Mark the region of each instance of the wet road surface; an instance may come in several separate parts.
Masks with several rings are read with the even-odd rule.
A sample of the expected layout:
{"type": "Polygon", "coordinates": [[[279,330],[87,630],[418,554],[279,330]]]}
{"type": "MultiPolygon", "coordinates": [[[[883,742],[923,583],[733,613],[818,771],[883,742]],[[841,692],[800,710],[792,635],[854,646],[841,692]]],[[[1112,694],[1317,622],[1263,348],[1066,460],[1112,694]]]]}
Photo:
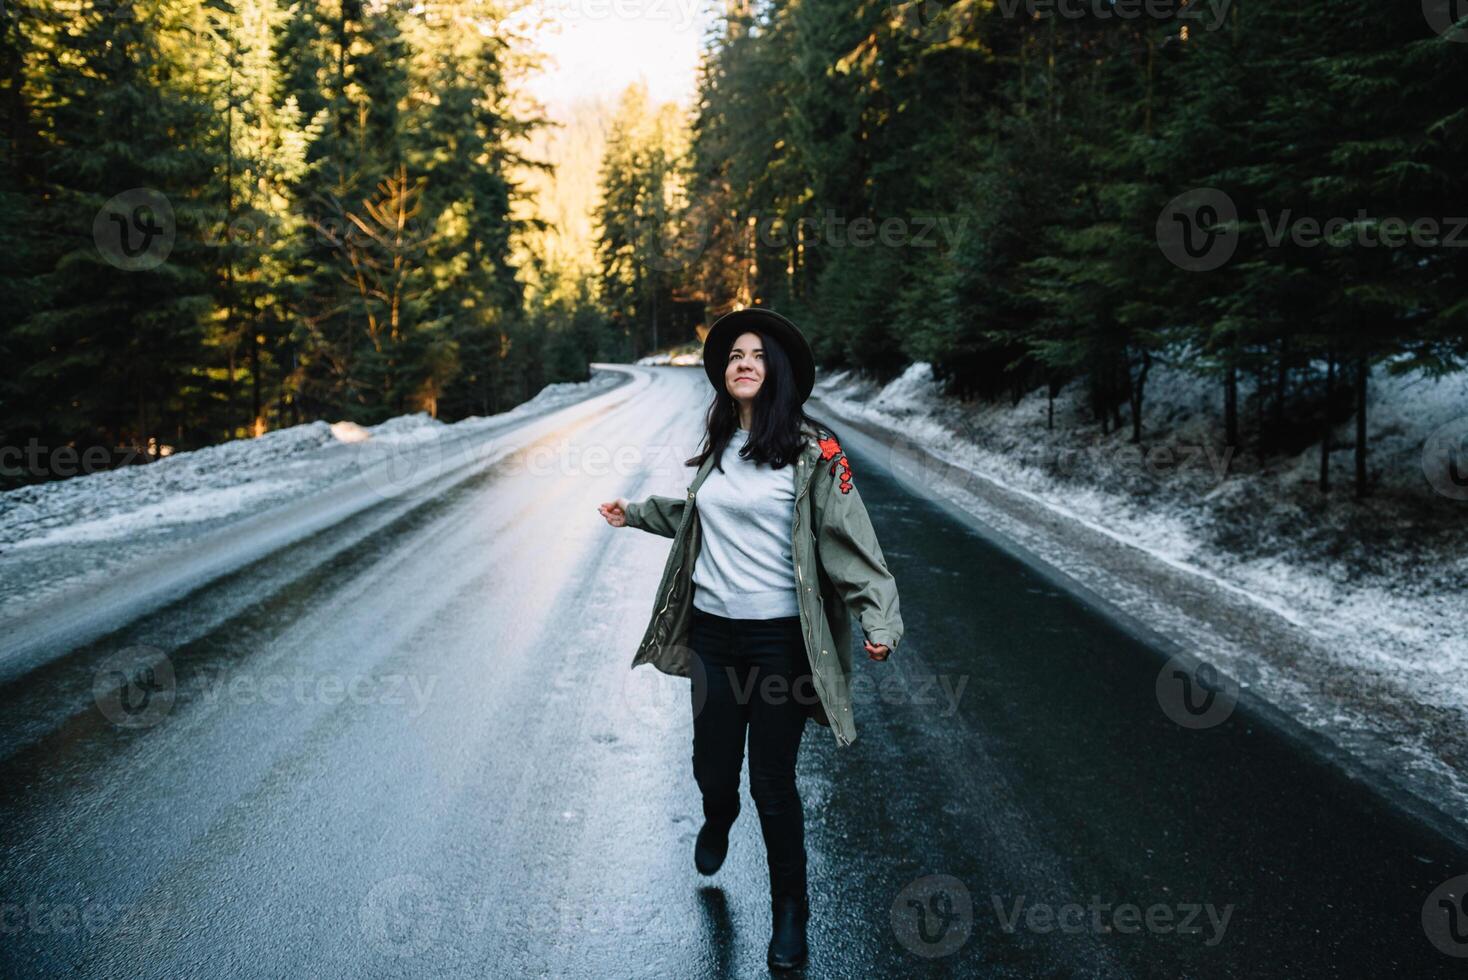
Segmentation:
{"type": "MultiPolygon", "coordinates": [[[[747,796],[723,870],[706,880],[691,865],[700,807],[691,772],[687,681],[629,665],[647,618],[669,539],[604,525],[594,506],[613,497],[684,493],[707,390],[701,369],[656,369],[651,386],[608,411],[567,413],[565,427],[440,495],[384,503],[4,685],[0,729],[0,976],[761,977],[770,910],[756,810],[747,796]]],[[[891,662],[857,661],[856,743],[841,750],[826,729],[808,724],[799,767],[810,855],[812,960],[804,976],[1191,977],[1461,976],[1464,962],[1436,949],[1422,916],[1435,888],[1468,870],[1467,857],[1240,706],[1214,725],[1187,728],[1164,711],[1156,682],[1166,657],[890,476],[885,451],[835,423],[900,588],[907,636],[891,662]]]]}

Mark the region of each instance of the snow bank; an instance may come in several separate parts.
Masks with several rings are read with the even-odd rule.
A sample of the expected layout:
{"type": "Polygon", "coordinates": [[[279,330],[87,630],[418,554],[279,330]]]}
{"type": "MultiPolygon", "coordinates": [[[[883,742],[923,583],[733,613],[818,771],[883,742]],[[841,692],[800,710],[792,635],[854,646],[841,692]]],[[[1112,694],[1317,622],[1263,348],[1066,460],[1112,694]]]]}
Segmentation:
{"type": "Polygon", "coordinates": [[[332,435],[339,441],[346,443],[358,443],[371,438],[371,434],[368,430],[357,423],[349,420],[344,420],[331,424],[332,435]]]}
{"type": "Polygon", "coordinates": [[[146,465],[135,465],[19,488],[0,494],[0,547],[28,546],[87,538],[91,533],[106,538],[128,535],[155,513],[165,520],[197,520],[219,515],[281,487],[272,480],[251,488],[257,477],[336,443],[329,424],[318,421],[267,433],[255,439],[239,440],[166,456],[146,465]]]}
{"type": "MultiPolygon", "coordinates": [[[[1246,650],[1253,663],[1224,664],[1258,680],[1259,693],[1277,704],[1289,703],[1298,720],[1348,746],[1372,735],[1429,776],[1428,783],[1464,790],[1457,801],[1468,805],[1468,736],[1461,745],[1444,741],[1443,730],[1461,731],[1468,720],[1468,636],[1461,630],[1468,608],[1468,503],[1436,492],[1423,473],[1424,444],[1432,434],[1468,415],[1468,373],[1435,378],[1374,372],[1370,382],[1369,459],[1374,496],[1360,502],[1352,496],[1354,422],[1344,423],[1331,439],[1334,489],[1326,498],[1318,492],[1319,444],[1290,458],[1259,461],[1251,450],[1231,454],[1224,445],[1220,386],[1177,367],[1156,364],[1147,385],[1143,445],[1130,445],[1130,428],[1103,436],[1080,391],[1066,390],[1056,399],[1054,428],[1047,427],[1048,400],[1042,388],[1012,404],[966,403],[943,396],[928,364],[915,364],[884,387],[847,372],[820,379],[814,395],[838,417],[864,421],[922,446],[973,479],[961,492],[987,485],[1027,497],[1047,509],[1187,573],[1203,587],[1225,590],[1305,631],[1313,650],[1246,650]]],[[[1048,548],[1025,543],[1062,568],[1075,564],[1063,540],[1048,548]]],[[[1439,804],[1453,795],[1445,789],[1433,797],[1439,804]]]]}
{"type": "Polygon", "coordinates": [[[597,370],[588,382],[549,384],[528,401],[504,413],[486,417],[476,416],[449,425],[422,412],[395,417],[370,427],[347,421],[315,421],[270,432],[253,439],[241,439],[167,456],[147,464],[130,466],[0,492],[0,551],[133,538],[169,528],[223,518],[267,506],[330,483],[353,472],[352,457],[341,449],[366,442],[393,444],[447,434],[467,434],[573,403],[617,384],[619,374],[597,370]]]}
{"type": "Polygon", "coordinates": [[[689,366],[702,364],[702,353],[700,349],[696,349],[675,353],[661,352],[638,359],[635,363],[641,366],[689,366]]]}

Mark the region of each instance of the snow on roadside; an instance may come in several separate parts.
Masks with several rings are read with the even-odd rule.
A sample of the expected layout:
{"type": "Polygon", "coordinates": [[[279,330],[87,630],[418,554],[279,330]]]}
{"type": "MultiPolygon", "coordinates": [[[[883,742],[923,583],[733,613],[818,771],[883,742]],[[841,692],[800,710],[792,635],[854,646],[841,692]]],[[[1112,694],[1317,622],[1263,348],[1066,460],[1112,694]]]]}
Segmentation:
{"type": "MultiPolygon", "coordinates": [[[[1299,503],[1314,496],[1319,447],[1311,447],[1272,471],[1258,471],[1231,457],[1217,433],[1213,393],[1205,382],[1179,369],[1154,369],[1145,414],[1149,443],[1169,448],[1169,455],[1149,455],[1128,445],[1128,431],[1102,438],[1073,393],[1063,393],[1057,403],[1055,431],[1047,431],[1045,392],[1035,391],[1015,405],[966,406],[940,394],[929,365],[919,363],[883,388],[844,372],[820,380],[815,395],[838,412],[903,433],[945,460],[1131,543],[1167,561],[1204,571],[1323,636],[1368,630],[1380,640],[1434,638],[1432,673],[1444,670],[1438,654],[1449,653],[1459,669],[1468,668],[1468,640],[1447,615],[1449,604],[1463,612],[1463,594],[1439,588],[1444,577],[1468,586],[1468,552],[1443,539],[1430,575],[1420,576],[1379,554],[1375,573],[1329,560],[1330,548],[1297,549],[1286,535],[1302,518],[1299,503]],[[1234,527],[1233,497],[1246,504],[1251,527],[1234,527]],[[1242,554],[1218,546],[1220,537],[1240,539],[1242,554]]],[[[1373,379],[1372,464],[1384,486],[1440,514],[1451,511],[1460,524],[1463,504],[1433,495],[1422,475],[1421,452],[1426,436],[1468,409],[1468,373],[1440,378],[1379,376],[1373,379]]],[[[1402,505],[1354,504],[1347,487],[1330,502],[1342,512],[1358,509],[1374,520],[1397,519],[1402,536],[1412,535],[1412,512],[1402,505]]],[[[1349,480],[1349,445],[1343,431],[1332,455],[1338,488],[1349,480]]],[[[1378,660],[1384,651],[1374,643],[1360,654],[1378,660]]],[[[1426,658],[1427,650],[1401,651],[1408,660],[1426,658]]],[[[1347,534],[1347,525],[1325,525],[1325,530],[1347,534]]]]}
{"type": "Polygon", "coordinates": [[[345,421],[330,424],[319,420],[270,432],[256,438],[235,440],[168,456],[144,465],[134,465],[0,492],[0,548],[9,553],[41,547],[134,538],[185,525],[226,518],[265,507],[350,475],[353,457],[337,448],[366,442],[395,444],[410,440],[474,433],[575,402],[617,385],[621,376],[612,371],[594,371],[590,381],[547,385],[531,399],[509,411],[491,416],[472,416],[448,425],[421,412],[392,418],[371,427],[345,421]]]}
{"type": "Polygon", "coordinates": [[[140,525],[174,525],[211,519],[243,510],[255,502],[282,492],[290,485],[280,480],[257,480],[230,486],[223,486],[162,496],[146,506],[114,513],[71,524],[59,524],[42,533],[34,533],[13,543],[11,547],[18,550],[40,546],[103,540],[124,537],[136,532],[140,525]]]}
{"type": "Polygon", "coordinates": [[[167,456],[146,465],[133,465],[40,484],[33,484],[0,494],[0,545],[11,549],[80,540],[122,537],[154,522],[188,522],[219,516],[280,491],[296,480],[268,479],[272,474],[286,471],[334,442],[330,424],[317,421],[273,431],[254,439],[241,439],[167,456]]]}
{"type": "MultiPolygon", "coordinates": [[[[1226,452],[1221,432],[1221,397],[1214,386],[1177,367],[1155,367],[1146,392],[1144,452],[1129,444],[1130,430],[1103,436],[1079,393],[1067,389],[1056,400],[1054,429],[1047,428],[1048,404],[1043,388],[1012,404],[967,403],[942,395],[929,365],[916,363],[885,387],[846,372],[819,379],[815,395],[837,415],[863,421],[907,438],[981,483],[1008,490],[1278,615],[1315,638],[1315,663],[1291,663],[1284,673],[1269,658],[1285,652],[1260,649],[1246,671],[1262,683],[1261,695],[1295,705],[1297,719],[1348,744],[1372,730],[1392,739],[1409,736],[1399,748],[1417,765],[1439,771],[1453,785],[1468,786],[1468,764],[1433,729],[1468,716],[1468,638],[1461,629],[1468,607],[1468,503],[1434,493],[1423,474],[1423,445],[1430,435],[1468,413],[1468,372],[1433,379],[1376,372],[1371,386],[1370,464],[1377,486],[1375,498],[1359,502],[1351,497],[1352,430],[1349,421],[1334,434],[1331,455],[1337,490],[1325,501],[1316,490],[1320,445],[1270,465],[1226,452]]],[[[1041,556],[1065,568],[1062,541],[1041,556]]]]}
{"type": "Polygon", "coordinates": [[[633,363],[640,366],[690,366],[703,364],[701,350],[684,350],[679,352],[660,352],[640,358],[633,363]]]}

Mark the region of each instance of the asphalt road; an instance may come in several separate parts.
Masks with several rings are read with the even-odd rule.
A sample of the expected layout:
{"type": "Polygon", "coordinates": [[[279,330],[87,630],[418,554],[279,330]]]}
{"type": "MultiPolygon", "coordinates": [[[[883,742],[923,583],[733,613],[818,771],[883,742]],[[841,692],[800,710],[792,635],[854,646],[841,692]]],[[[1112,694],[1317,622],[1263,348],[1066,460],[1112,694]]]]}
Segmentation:
{"type": "MultiPolygon", "coordinates": [[[[683,492],[690,473],[679,462],[695,452],[707,382],[698,368],[657,370],[647,390],[607,412],[566,412],[563,428],[443,493],[377,506],[5,684],[0,731],[0,976],[746,977],[763,975],[770,908],[755,808],[747,796],[725,867],[711,880],[697,875],[690,856],[701,810],[691,774],[687,681],[628,666],[649,614],[668,539],[604,525],[594,507],[611,497],[683,492]]],[[[836,425],[900,588],[907,638],[887,664],[858,660],[857,741],[847,749],[811,722],[799,760],[813,891],[809,976],[1150,977],[1461,976],[1468,942],[1440,929],[1439,885],[1468,872],[1468,857],[1241,705],[1204,727],[1180,723],[1157,682],[1166,656],[889,475],[884,450],[836,425]]]]}

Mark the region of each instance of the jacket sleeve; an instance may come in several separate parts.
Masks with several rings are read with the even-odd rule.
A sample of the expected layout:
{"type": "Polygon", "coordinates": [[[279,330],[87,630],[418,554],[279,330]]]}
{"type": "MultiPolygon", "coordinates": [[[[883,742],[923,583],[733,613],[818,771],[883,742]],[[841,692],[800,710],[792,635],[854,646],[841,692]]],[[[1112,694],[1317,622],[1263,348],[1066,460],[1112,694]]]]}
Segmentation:
{"type": "Polygon", "coordinates": [[[666,537],[674,537],[681,523],[686,503],[685,499],[655,495],[638,502],[629,502],[625,510],[627,525],[666,537]]]}
{"type": "Polygon", "coordinates": [[[826,472],[832,464],[826,461],[817,463],[822,469],[815,474],[813,490],[816,494],[817,548],[821,565],[847,605],[855,611],[867,642],[887,646],[892,653],[896,651],[904,631],[895,579],[888,569],[867,511],[855,486],[850,482],[848,469],[840,481],[826,472]]]}

